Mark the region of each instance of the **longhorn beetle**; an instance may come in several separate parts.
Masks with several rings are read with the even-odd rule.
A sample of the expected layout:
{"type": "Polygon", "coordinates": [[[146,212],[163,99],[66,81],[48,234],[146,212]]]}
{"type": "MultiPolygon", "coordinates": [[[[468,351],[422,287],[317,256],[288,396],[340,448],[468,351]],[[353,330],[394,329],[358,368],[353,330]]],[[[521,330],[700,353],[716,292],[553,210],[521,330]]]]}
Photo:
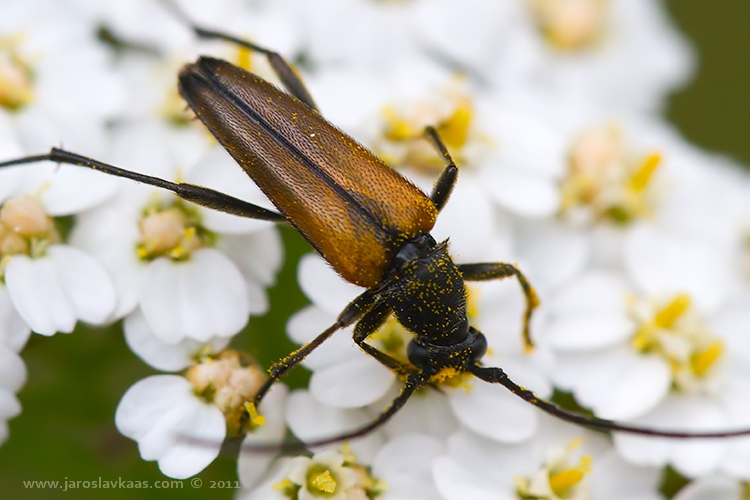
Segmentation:
{"type": "Polygon", "coordinates": [[[484,367],[480,361],[488,348],[484,335],[468,323],[466,281],[481,281],[516,277],[527,299],[522,332],[528,349],[532,347],[529,329],[530,318],[538,302],[533,288],[518,268],[508,263],[454,264],[445,242],[437,243],[429,233],[441,209],[445,206],[457,179],[458,169],[436,130],[428,126],[423,133],[447,164],[429,196],[321,116],[310,94],[292,66],[276,52],[223,33],[199,27],[177,12],[200,38],[225,40],[265,55],[287,92],[226,61],[203,56],[179,73],[179,92],[201,121],[273,203],[278,213],[198,185],[174,182],[130,171],[54,147],[48,154],[24,157],[0,163],[2,167],[48,161],[81,166],[169,190],[188,201],[230,214],[292,225],[346,281],[368,288],[341,312],[336,322],[311,341],[272,367],[269,376],[251,402],[257,406],[272,385],[339,329],[354,325],[354,341],[366,352],[388,368],[406,376],[402,392],[374,421],[351,432],[305,444],[314,447],[363,436],[388,421],[419,388],[425,387],[447,372],[469,372],[485,382],[500,384],[520,398],[557,418],[595,429],[674,438],[714,438],[750,435],[750,429],[716,432],[689,432],[652,429],[582,415],[559,407],[511,381],[500,367],[484,367]],[[365,342],[391,314],[414,335],[407,349],[409,367],[365,342]]]}

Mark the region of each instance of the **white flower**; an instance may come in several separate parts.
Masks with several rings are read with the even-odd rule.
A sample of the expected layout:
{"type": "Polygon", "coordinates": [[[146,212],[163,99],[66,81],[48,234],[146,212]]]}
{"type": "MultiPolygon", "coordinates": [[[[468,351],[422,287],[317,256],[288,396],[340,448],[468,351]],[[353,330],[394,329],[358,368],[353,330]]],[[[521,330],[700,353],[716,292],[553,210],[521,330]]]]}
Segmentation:
{"type": "Polygon", "coordinates": [[[3,14],[0,24],[0,96],[0,115],[10,116],[25,151],[35,152],[48,150],[50,146],[64,141],[67,147],[97,155],[103,153],[105,140],[105,120],[112,117],[124,103],[122,88],[116,78],[108,72],[108,55],[103,45],[96,40],[96,25],[83,16],[57,2],[33,1],[20,3],[5,1],[2,6],[3,14]]]}
{"type": "MultiPolygon", "coordinates": [[[[750,380],[745,372],[749,350],[742,339],[747,317],[747,295],[733,295],[727,302],[728,286],[723,269],[723,261],[704,247],[691,240],[670,238],[649,228],[634,229],[625,248],[626,266],[636,278],[629,282],[623,274],[593,270],[581,276],[548,304],[549,323],[540,333],[559,354],[551,375],[561,387],[572,390],[579,402],[603,418],[634,419],[641,424],[654,428],[699,430],[741,427],[750,421],[750,413],[741,403],[750,380]]],[[[748,455],[743,440],[694,442],[615,435],[615,442],[622,455],[638,464],[662,465],[669,462],[682,473],[691,476],[718,470],[743,477],[749,473],[745,460],[736,457],[748,455]]]]}
{"type": "Polygon", "coordinates": [[[0,445],[7,439],[9,431],[7,421],[21,413],[21,406],[16,396],[16,394],[26,382],[26,369],[23,361],[14,350],[0,343],[0,445]]]}
{"type": "Polygon", "coordinates": [[[175,375],[155,375],[142,380],[134,385],[122,396],[114,421],[121,433],[137,441],[141,457],[146,461],[158,460],[160,470],[167,476],[178,478],[189,477],[201,471],[218,456],[220,447],[225,435],[225,419],[219,408],[196,397],[190,384],[185,378],[175,375]],[[195,444],[188,442],[189,438],[204,440],[209,444],[195,444]]]}
{"type": "Polygon", "coordinates": [[[277,461],[263,483],[251,490],[243,481],[243,491],[240,496],[243,500],[273,499],[278,500],[310,500],[318,498],[338,498],[349,500],[364,500],[375,497],[385,500],[398,500],[435,499],[439,497],[431,476],[431,463],[435,456],[442,451],[443,443],[434,437],[421,434],[407,434],[392,439],[382,446],[372,458],[365,459],[345,445],[327,449],[309,457],[284,458],[277,461]]]}
{"type": "MultiPolygon", "coordinates": [[[[11,302],[16,312],[31,329],[41,334],[52,335],[58,331],[70,333],[78,320],[94,323],[104,323],[114,309],[116,298],[111,279],[102,266],[91,257],[80,250],[63,244],[51,215],[71,213],[65,209],[75,209],[71,205],[78,204],[79,208],[95,202],[98,195],[84,196],[75,203],[67,203],[54,195],[61,192],[53,187],[66,186],[66,176],[49,177],[51,197],[34,196],[32,187],[40,180],[38,172],[28,171],[17,191],[22,194],[4,202],[0,211],[0,238],[2,242],[0,253],[4,293],[0,294],[0,301],[5,303],[7,326],[19,335],[23,329],[16,317],[8,308],[7,301],[11,302]]],[[[95,189],[96,183],[87,186],[95,189]]]]}
{"type": "Polygon", "coordinates": [[[219,352],[227,346],[230,339],[225,337],[214,337],[206,343],[202,343],[190,338],[186,338],[175,344],[164,343],[153,333],[140,310],[136,310],[124,320],[124,333],[126,342],[129,348],[143,360],[150,365],[159,370],[173,372],[185,369],[198,357],[211,353],[219,352]]]}
{"type": "Polygon", "coordinates": [[[656,500],[662,497],[656,492],[660,474],[660,470],[631,466],[620,459],[602,436],[552,419],[545,416],[539,431],[528,444],[501,444],[485,439],[464,430],[452,436],[448,443],[448,453],[437,458],[433,464],[433,474],[439,493],[449,500],[461,500],[467,498],[479,500],[515,500],[519,498],[586,500],[600,498],[631,500],[656,500]]]}
{"type": "MultiPolygon", "coordinates": [[[[241,366],[238,352],[227,350],[215,356],[204,356],[190,367],[184,377],[176,375],[157,375],[145,378],[128,389],[120,401],[115,417],[116,426],[121,433],[137,441],[141,457],[146,461],[156,460],[165,475],[177,478],[189,477],[201,471],[216,458],[228,428],[235,433],[241,428],[251,433],[261,429],[255,440],[280,442],[284,427],[279,425],[287,387],[279,384],[270,392],[250,421],[244,423],[245,405],[257,391],[265,377],[257,366],[241,366]],[[265,412],[274,420],[268,430],[262,429],[265,412]]],[[[265,462],[270,462],[274,456],[269,456],[265,462]]]]}
{"type": "MultiPolygon", "coordinates": [[[[149,187],[126,183],[119,198],[95,211],[82,215],[70,239],[98,257],[113,275],[120,297],[115,316],[121,317],[139,306],[151,330],[164,342],[174,343],[188,337],[203,342],[213,337],[231,337],[246,325],[249,314],[263,313],[268,307],[264,288],[273,282],[283,256],[279,234],[269,223],[222,214],[178,200],[175,196],[149,187]]],[[[172,147],[152,143],[151,127],[134,126],[126,135],[132,151],[155,153],[147,165],[150,173],[165,178],[179,178],[211,187],[248,200],[264,199],[259,191],[236,164],[221,149],[213,148],[203,154],[197,165],[188,165],[186,171],[174,170],[172,147]]],[[[134,156],[125,155],[118,164],[142,166],[134,156]]]]}
{"type": "MultiPolygon", "coordinates": [[[[376,413],[359,408],[338,408],[325,405],[314,399],[308,390],[302,389],[291,392],[285,410],[285,420],[292,433],[304,442],[312,442],[329,438],[353,431],[364,426],[376,418],[376,413]]],[[[351,449],[361,460],[370,461],[384,441],[383,431],[375,430],[362,438],[351,441],[351,449]]],[[[332,449],[339,448],[339,443],[320,447],[314,447],[313,450],[332,449]]]]}
{"type": "Polygon", "coordinates": [[[660,2],[649,0],[511,0],[492,2],[477,0],[457,4],[448,0],[440,0],[433,2],[422,2],[414,12],[421,41],[433,50],[489,79],[498,87],[517,86],[542,90],[558,101],[579,97],[594,100],[612,107],[628,109],[658,109],[666,92],[685,82],[692,73],[692,54],[685,40],[670,26],[660,2]]]}

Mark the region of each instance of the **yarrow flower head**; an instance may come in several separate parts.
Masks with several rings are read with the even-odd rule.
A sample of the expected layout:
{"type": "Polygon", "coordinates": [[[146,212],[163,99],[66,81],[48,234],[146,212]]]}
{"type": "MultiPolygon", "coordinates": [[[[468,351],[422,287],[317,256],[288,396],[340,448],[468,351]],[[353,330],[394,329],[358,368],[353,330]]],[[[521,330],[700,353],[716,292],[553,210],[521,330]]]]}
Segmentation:
{"type": "Polygon", "coordinates": [[[659,470],[629,465],[618,457],[609,443],[600,436],[553,420],[548,417],[542,417],[539,431],[528,444],[504,444],[488,441],[463,429],[449,438],[447,453],[440,456],[433,462],[433,475],[440,495],[450,500],[459,500],[469,495],[473,498],[498,498],[510,500],[589,500],[597,498],[624,499],[639,498],[658,498],[654,490],[659,480],[659,470]]]}
{"type": "Polygon", "coordinates": [[[379,490],[378,482],[372,477],[366,467],[356,463],[356,459],[353,455],[334,450],[325,450],[310,457],[296,457],[291,461],[286,479],[279,482],[275,486],[283,495],[291,500],[311,500],[322,498],[335,500],[372,499],[378,496],[379,490]]]}
{"type": "MultiPolygon", "coordinates": [[[[157,375],[145,378],[134,385],[123,395],[115,416],[115,422],[121,433],[137,441],[143,460],[157,460],[163,473],[171,477],[182,478],[189,477],[201,471],[218,456],[220,446],[227,434],[234,436],[245,433],[262,442],[277,442],[283,437],[283,426],[272,425],[266,430],[264,415],[268,412],[275,422],[280,421],[286,390],[282,384],[276,385],[257,409],[252,405],[251,400],[265,379],[265,374],[252,359],[230,349],[212,355],[210,346],[183,357],[183,364],[188,368],[183,375],[157,375]]],[[[257,464],[260,474],[274,458],[272,454],[267,454],[257,464]]],[[[164,350],[180,350],[166,344],[164,350]]]]}
{"type": "Polygon", "coordinates": [[[623,133],[616,125],[609,125],[585,132],[575,141],[570,150],[568,174],[562,181],[562,211],[566,218],[593,221],[605,220],[615,224],[627,224],[638,218],[649,215],[653,209],[655,194],[653,178],[661,162],[661,155],[657,152],[649,152],[638,156],[628,151],[623,138],[623,133]]]}

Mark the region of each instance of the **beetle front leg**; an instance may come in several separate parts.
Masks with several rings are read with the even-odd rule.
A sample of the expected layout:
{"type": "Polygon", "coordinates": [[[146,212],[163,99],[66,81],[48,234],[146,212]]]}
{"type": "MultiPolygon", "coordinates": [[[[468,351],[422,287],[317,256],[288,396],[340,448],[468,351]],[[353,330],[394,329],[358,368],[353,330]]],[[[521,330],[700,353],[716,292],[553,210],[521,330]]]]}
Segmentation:
{"type": "Polygon", "coordinates": [[[465,281],[485,281],[497,279],[501,279],[514,276],[518,279],[524,293],[526,300],[526,308],[524,316],[523,334],[526,350],[531,351],[533,344],[530,333],[530,321],[534,310],[539,304],[539,299],[534,289],[525,276],[516,266],[506,263],[476,263],[472,264],[461,264],[457,266],[465,281]]]}
{"type": "Polygon", "coordinates": [[[367,338],[383,325],[391,311],[389,307],[384,303],[380,303],[374,307],[362,317],[355,327],[353,338],[355,342],[361,348],[368,354],[400,376],[406,376],[415,372],[414,368],[399,361],[389,355],[370,345],[365,342],[367,338]]]}

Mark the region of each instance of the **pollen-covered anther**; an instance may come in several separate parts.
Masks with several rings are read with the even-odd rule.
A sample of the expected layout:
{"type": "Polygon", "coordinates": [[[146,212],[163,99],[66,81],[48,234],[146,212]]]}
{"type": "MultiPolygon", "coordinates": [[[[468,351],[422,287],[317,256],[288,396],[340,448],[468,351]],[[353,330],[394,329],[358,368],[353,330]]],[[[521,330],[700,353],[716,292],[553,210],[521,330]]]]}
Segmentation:
{"type": "Polygon", "coordinates": [[[476,131],[473,104],[467,93],[465,79],[458,75],[433,99],[400,106],[391,105],[384,107],[382,113],[383,125],[375,149],[388,163],[397,167],[407,167],[430,174],[441,171],[446,164],[431,142],[422,136],[426,126],[433,126],[457,163],[469,166],[478,162],[486,153],[487,147],[492,142],[487,136],[476,131]]]}
{"type": "Polygon", "coordinates": [[[631,297],[629,300],[632,313],[639,325],[631,341],[632,348],[640,353],[650,355],[657,354],[666,361],[672,374],[673,385],[675,389],[684,392],[700,391],[708,382],[715,367],[723,360],[724,348],[723,342],[712,335],[705,321],[693,306],[690,296],[686,294],[680,294],[665,302],[649,302],[631,297]]]}
{"type": "MultiPolygon", "coordinates": [[[[246,410],[246,405],[254,396],[267,377],[260,367],[254,364],[247,366],[241,362],[240,353],[229,348],[216,357],[203,357],[186,372],[185,376],[192,385],[195,393],[207,401],[215,404],[222,410],[230,424],[239,425],[240,418],[246,410]]],[[[262,417],[255,412],[255,416],[251,415],[252,424],[261,426],[262,417]]]]}
{"type": "Polygon", "coordinates": [[[568,174],[561,183],[563,213],[571,219],[596,220],[604,219],[619,224],[624,224],[649,214],[654,204],[654,176],[662,162],[662,156],[656,152],[650,152],[644,155],[628,151],[619,128],[612,125],[586,131],[574,142],[570,150],[568,174]]]}
{"type": "Polygon", "coordinates": [[[175,208],[146,216],[140,222],[139,227],[143,245],[150,253],[163,253],[178,245],[185,233],[186,216],[179,210],[175,208]]]}
{"type": "Polygon", "coordinates": [[[604,32],[609,0],[528,0],[530,7],[536,18],[537,24],[547,40],[554,49],[571,52],[585,49],[594,45],[601,37],[604,32]]]}
{"type": "Polygon", "coordinates": [[[520,498],[532,498],[542,500],[583,500],[589,498],[589,491],[584,479],[591,472],[592,456],[585,454],[581,455],[577,462],[573,464],[573,455],[583,442],[579,438],[570,442],[565,449],[556,449],[551,451],[545,464],[535,473],[529,477],[517,477],[515,480],[517,488],[517,493],[520,498]]]}
{"type": "Polygon", "coordinates": [[[210,244],[213,240],[213,234],[201,226],[198,212],[182,202],[178,201],[166,207],[157,204],[147,207],[145,214],[139,222],[139,228],[141,240],[136,249],[137,255],[140,259],[147,260],[163,256],[169,257],[173,260],[183,260],[189,258],[193,252],[210,244]]]}
{"type": "Polygon", "coordinates": [[[368,500],[374,498],[382,491],[383,485],[372,477],[368,468],[356,462],[356,458],[349,452],[343,453],[337,450],[330,449],[316,454],[311,457],[297,457],[292,460],[287,476],[274,487],[288,498],[295,500],[299,498],[321,498],[339,500],[368,500]]]}

